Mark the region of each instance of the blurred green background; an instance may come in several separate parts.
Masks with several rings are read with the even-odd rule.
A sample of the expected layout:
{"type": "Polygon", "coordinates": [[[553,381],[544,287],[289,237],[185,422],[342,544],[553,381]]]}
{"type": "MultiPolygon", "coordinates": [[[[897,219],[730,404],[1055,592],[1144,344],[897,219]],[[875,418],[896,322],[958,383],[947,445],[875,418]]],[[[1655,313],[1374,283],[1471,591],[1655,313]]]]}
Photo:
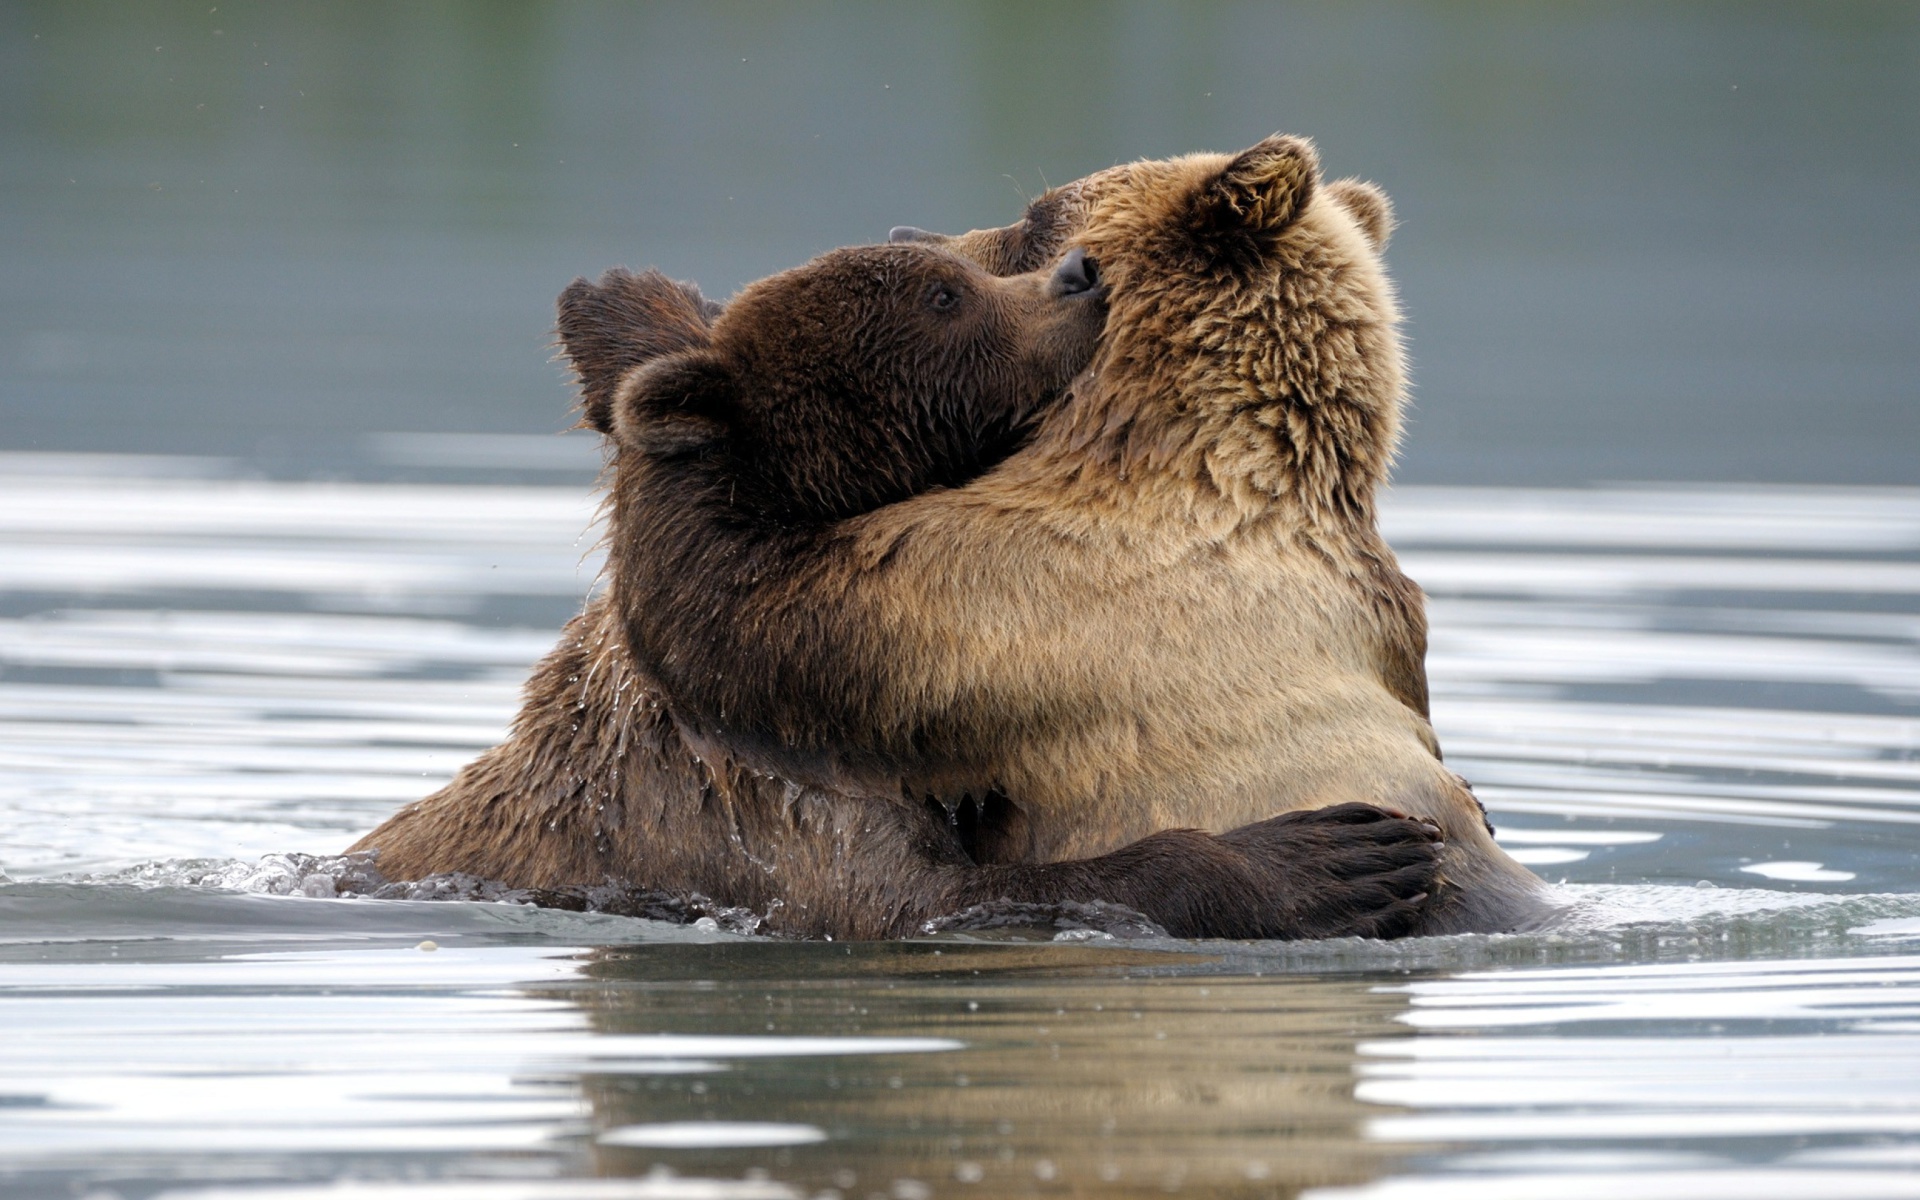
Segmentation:
{"type": "Polygon", "coordinates": [[[233,454],[276,474],[378,473],[382,432],[544,433],[568,424],[565,378],[548,357],[552,298],[573,275],[653,263],[718,295],[837,244],[879,240],[898,222],[952,230],[1006,222],[1040,188],[1128,158],[1241,147],[1276,129],[1316,137],[1331,173],[1366,175],[1388,188],[1403,219],[1388,260],[1403,290],[1418,394],[1401,479],[1545,483],[1642,478],[1920,483],[1920,203],[1920,7],[1886,3],[1402,3],[250,4],[5,3],[0,11],[0,448],[233,454]]]}

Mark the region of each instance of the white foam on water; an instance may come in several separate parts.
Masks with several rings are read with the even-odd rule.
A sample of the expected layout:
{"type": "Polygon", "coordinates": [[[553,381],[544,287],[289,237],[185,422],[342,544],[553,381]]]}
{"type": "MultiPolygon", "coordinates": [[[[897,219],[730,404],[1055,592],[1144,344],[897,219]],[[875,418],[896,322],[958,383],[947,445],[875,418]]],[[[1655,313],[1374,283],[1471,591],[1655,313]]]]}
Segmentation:
{"type": "Polygon", "coordinates": [[[1774,915],[1785,919],[1850,920],[1849,914],[1885,907],[1920,909],[1920,895],[1856,896],[1790,892],[1758,888],[1729,888],[1648,884],[1631,885],[1567,884],[1554,887],[1549,894],[1563,907],[1549,928],[1558,933],[1602,932],[1646,925],[1714,924],[1774,915]]]}
{"type": "Polygon", "coordinates": [[[1855,872],[1825,868],[1823,863],[1797,860],[1755,863],[1740,867],[1743,872],[1759,875],[1772,880],[1819,882],[1843,882],[1857,878],[1855,872]]]}
{"type": "Polygon", "coordinates": [[[1515,862],[1530,866],[1561,865],[1582,861],[1590,857],[1591,851],[1583,849],[1552,847],[1540,847],[1538,848],[1519,848],[1508,852],[1515,862]]]}
{"type": "Polygon", "coordinates": [[[828,1140],[826,1132],[814,1126],[788,1123],[726,1121],[677,1121],[640,1125],[621,1126],[603,1131],[595,1139],[598,1144],[630,1148],[692,1149],[807,1145],[828,1140]]]}
{"type": "Polygon", "coordinates": [[[1503,846],[1528,846],[1552,844],[1562,844],[1586,847],[1647,844],[1657,841],[1664,835],[1660,833],[1619,830],[1547,830],[1502,828],[1496,832],[1497,841],[1503,846]]]}
{"type": "Polygon", "coordinates": [[[1909,937],[1920,938],[1920,917],[1913,918],[1892,918],[1875,920],[1850,930],[1853,935],[1867,937],[1909,937]]]}

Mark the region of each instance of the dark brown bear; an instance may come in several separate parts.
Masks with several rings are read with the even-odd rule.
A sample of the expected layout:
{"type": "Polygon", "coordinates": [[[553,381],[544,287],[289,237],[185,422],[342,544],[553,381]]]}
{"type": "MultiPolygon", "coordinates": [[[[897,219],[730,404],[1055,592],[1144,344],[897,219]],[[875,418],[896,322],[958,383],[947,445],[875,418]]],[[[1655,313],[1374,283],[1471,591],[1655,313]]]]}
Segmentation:
{"type": "MultiPolygon", "coordinates": [[[[883,782],[879,766],[812,754],[809,769],[774,771],[781,746],[685,716],[634,651],[632,637],[674,625],[696,632],[797,561],[844,553],[843,518],[906,496],[950,491],[1016,448],[1024,424],[1051,405],[1093,353],[1104,315],[1104,290],[1083,256],[1034,274],[998,278],[965,258],[923,245],[842,250],[748,288],[718,315],[696,292],[651,273],[577,282],[561,297],[560,334],[580,380],[587,420],[612,444],[609,582],[535,673],[509,739],[462,770],[447,788],[407,808],[358,843],[391,879],[460,871],[530,889],[603,885],[694,894],[761,912],[772,931],[842,937],[900,936],[972,905],[1109,902],[1138,910],[1180,936],[1394,936],[1412,926],[1434,878],[1432,827],[1360,804],[1282,816],[1216,835],[1185,829],[1158,831],[1104,854],[1054,861],[976,863],[943,805],[883,782]],[[636,573],[654,583],[677,576],[689,586],[632,591],[636,573]]],[[[760,664],[742,662],[743,687],[800,687],[783,673],[795,654],[831,644],[840,599],[830,588],[777,601],[768,631],[788,640],[760,664]]],[[[950,568],[962,580],[976,565],[957,557],[950,568]]]]}
{"type": "Polygon", "coordinates": [[[1015,226],[944,239],[905,231],[906,245],[942,245],[997,271],[1028,270],[1075,246],[1096,259],[1112,296],[1100,354],[1018,451],[966,487],[934,491],[843,521],[799,544],[761,537],[722,502],[693,513],[683,498],[724,496],[721,483],[643,490],[627,519],[661,528],[662,536],[615,548],[614,574],[628,608],[630,642],[688,722],[794,776],[960,804],[976,818],[966,845],[980,863],[1042,862],[1098,856],[1168,826],[1231,830],[1273,813],[1379,800],[1437,823],[1446,836],[1441,885],[1416,927],[1423,932],[1512,929],[1551,911],[1543,883],[1497,846],[1471,793],[1443,764],[1427,710],[1423,594],[1399,569],[1376,524],[1376,493],[1394,456],[1406,388],[1395,300],[1380,257],[1393,221],[1385,194],[1361,181],[1323,182],[1311,143],[1277,135],[1243,152],[1124,164],[1047,194],[1015,226]]]}

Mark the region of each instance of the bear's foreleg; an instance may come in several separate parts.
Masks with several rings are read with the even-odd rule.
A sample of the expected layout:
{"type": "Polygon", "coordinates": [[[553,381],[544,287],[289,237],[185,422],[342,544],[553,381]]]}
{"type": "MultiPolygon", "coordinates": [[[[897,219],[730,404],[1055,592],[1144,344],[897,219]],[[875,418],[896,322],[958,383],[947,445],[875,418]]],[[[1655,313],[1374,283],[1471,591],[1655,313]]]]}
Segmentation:
{"type": "Polygon", "coordinates": [[[1039,904],[1102,901],[1138,910],[1177,937],[1299,939],[1353,936],[1391,939],[1414,931],[1438,882],[1442,837],[1436,825],[1365,804],[1349,803],[1323,809],[1288,813],[1217,835],[1190,829],[1164,830],[1100,857],[1058,863],[976,866],[955,869],[946,900],[952,911],[999,901],[1039,904]]]}

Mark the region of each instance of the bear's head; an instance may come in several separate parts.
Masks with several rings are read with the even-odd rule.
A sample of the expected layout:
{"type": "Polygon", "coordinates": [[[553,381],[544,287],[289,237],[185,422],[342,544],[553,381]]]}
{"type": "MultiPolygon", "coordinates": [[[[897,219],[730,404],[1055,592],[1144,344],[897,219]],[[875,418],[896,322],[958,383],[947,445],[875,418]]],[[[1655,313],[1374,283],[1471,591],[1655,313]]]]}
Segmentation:
{"type": "Polygon", "coordinates": [[[930,246],[902,244],[841,249],[745,288],[720,311],[659,274],[608,273],[597,285],[577,280],[560,299],[561,340],[580,380],[586,422],[607,435],[616,449],[616,470],[629,454],[656,464],[698,463],[701,479],[724,480],[730,507],[741,515],[791,524],[822,523],[867,511],[936,487],[964,484],[1013,450],[1035,415],[1059,395],[1092,357],[1104,322],[1107,291],[1090,256],[1076,251],[1042,271],[994,274],[968,257],[930,246]]]}
{"type": "Polygon", "coordinates": [[[1094,365],[1101,382],[1047,422],[1077,456],[1108,456],[1122,478],[1138,478],[1142,469],[1182,475],[1244,517],[1286,497],[1341,522],[1370,518],[1373,489],[1385,476],[1397,444],[1405,383],[1395,298],[1380,258],[1394,224],[1390,203],[1378,187],[1358,180],[1323,182],[1316,150],[1306,139],[1277,134],[1236,155],[1204,154],[1116,166],[1042,194],[1014,225],[947,237],[901,226],[890,235],[897,244],[935,246],[966,256],[992,272],[1027,272],[1074,247],[1096,257],[1113,294],[1106,342],[1094,365]]]}

